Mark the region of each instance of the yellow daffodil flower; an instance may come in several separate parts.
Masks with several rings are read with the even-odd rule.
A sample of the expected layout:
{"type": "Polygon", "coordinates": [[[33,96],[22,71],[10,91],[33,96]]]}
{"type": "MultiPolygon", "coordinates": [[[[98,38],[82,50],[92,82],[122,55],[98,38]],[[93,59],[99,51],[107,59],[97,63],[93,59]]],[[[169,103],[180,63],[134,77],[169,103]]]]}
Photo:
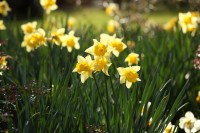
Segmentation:
{"type": "Polygon", "coordinates": [[[37,24],[37,22],[35,21],[33,22],[29,22],[25,24],[21,25],[22,31],[23,29],[24,34],[29,34],[35,31],[37,24]]]}
{"type": "Polygon", "coordinates": [[[52,11],[57,9],[58,7],[56,4],[56,0],[40,0],[40,3],[43,8],[46,12],[46,14],[48,14],[52,11]]]}
{"type": "Polygon", "coordinates": [[[73,48],[78,49],[80,49],[80,46],[78,42],[79,38],[80,37],[75,37],[74,35],[74,31],[70,31],[69,34],[62,37],[62,47],[67,47],[68,51],[71,52],[73,48]]]}
{"type": "Polygon", "coordinates": [[[78,63],[76,65],[75,70],[74,68],[73,72],[76,72],[80,74],[81,76],[81,82],[84,83],[88,78],[92,76],[92,73],[94,70],[93,62],[90,55],[86,56],[85,58],[81,56],[78,56],[78,63]]]}
{"type": "Polygon", "coordinates": [[[118,28],[119,30],[120,25],[117,21],[113,20],[109,20],[108,23],[107,27],[107,31],[112,34],[117,32],[118,28]]]}
{"type": "Polygon", "coordinates": [[[106,14],[110,16],[114,16],[115,15],[119,12],[119,8],[118,4],[114,3],[109,3],[105,10],[106,14]]]}
{"type": "Polygon", "coordinates": [[[4,16],[7,16],[9,11],[11,11],[11,10],[8,4],[5,0],[1,1],[0,2],[0,14],[4,16]]]}
{"type": "Polygon", "coordinates": [[[67,22],[68,28],[69,29],[75,29],[76,23],[76,18],[72,17],[69,17],[67,22]]]}
{"type": "Polygon", "coordinates": [[[124,68],[120,67],[116,69],[118,70],[120,77],[120,82],[121,84],[126,83],[126,87],[129,88],[131,87],[132,83],[134,83],[138,81],[141,81],[139,77],[137,72],[140,70],[140,66],[131,66],[133,67],[128,67],[124,68]]]}
{"type": "Polygon", "coordinates": [[[94,70],[97,71],[101,71],[107,75],[108,76],[109,76],[108,71],[108,70],[111,65],[112,64],[108,61],[110,60],[105,57],[98,57],[100,58],[96,58],[94,61],[94,70]]]}
{"type": "Polygon", "coordinates": [[[62,29],[58,29],[54,31],[53,30],[51,34],[52,40],[52,42],[59,46],[61,45],[62,41],[61,42],[63,35],[64,37],[65,29],[66,28],[60,28],[62,29]]]}
{"type": "Polygon", "coordinates": [[[7,61],[5,60],[9,57],[7,56],[0,56],[0,70],[2,70],[6,69],[7,65],[7,61]]]}
{"type": "Polygon", "coordinates": [[[24,37],[24,40],[21,45],[22,47],[26,47],[27,52],[31,52],[32,50],[36,49],[42,45],[45,45],[46,41],[45,36],[45,31],[43,29],[39,29],[34,32],[30,34],[26,34],[24,37]]]}
{"type": "Polygon", "coordinates": [[[125,58],[125,62],[128,62],[128,65],[131,66],[131,65],[136,64],[137,66],[139,59],[139,54],[133,53],[131,53],[125,58]]]}
{"type": "Polygon", "coordinates": [[[198,94],[196,98],[197,103],[199,103],[200,105],[200,91],[198,91],[198,94]]]}
{"type": "Polygon", "coordinates": [[[177,128],[175,128],[175,125],[172,125],[171,122],[170,122],[165,129],[163,133],[171,133],[176,132],[177,128]]]}
{"type": "Polygon", "coordinates": [[[0,20],[0,30],[5,30],[6,28],[4,24],[3,20],[0,20]]]}
{"type": "Polygon", "coordinates": [[[177,18],[174,18],[170,20],[170,21],[163,25],[163,29],[169,32],[170,31],[175,28],[176,22],[177,22],[177,18]]]}

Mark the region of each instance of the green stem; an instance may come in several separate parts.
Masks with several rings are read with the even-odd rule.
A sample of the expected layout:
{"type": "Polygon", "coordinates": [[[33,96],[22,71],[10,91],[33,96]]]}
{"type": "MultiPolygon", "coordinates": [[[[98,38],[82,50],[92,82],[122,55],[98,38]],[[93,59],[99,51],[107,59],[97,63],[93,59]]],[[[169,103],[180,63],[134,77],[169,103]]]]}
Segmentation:
{"type": "Polygon", "coordinates": [[[107,123],[107,127],[108,133],[110,133],[110,122],[109,124],[110,118],[110,111],[109,106],[110,108],[109,103],[109,96],[108,92],[107,79],[106,75],[104,75],[105,79],[104,77],[105,81],[104,79],[105,83],[106,91],[107,105],[107,115],[106,119],[107,123]]]}

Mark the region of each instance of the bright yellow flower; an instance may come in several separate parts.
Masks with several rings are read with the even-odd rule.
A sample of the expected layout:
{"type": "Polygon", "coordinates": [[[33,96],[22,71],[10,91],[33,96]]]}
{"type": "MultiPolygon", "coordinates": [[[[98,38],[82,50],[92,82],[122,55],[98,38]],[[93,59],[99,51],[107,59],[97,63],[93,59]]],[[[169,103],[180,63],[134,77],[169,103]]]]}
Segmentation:
{"type": "Polygon", "coordinates": [[[7,56],[0,56],[0,70],[2,70],[6,69],[7,65],[7,61],[5,60],[9,57],[7,56]]]}
{"type": "Polygon", "coordinates": [[[81,76],[81,82],[84,83],[88,78],[92,76],[92,72],[94,71],[93,62],[90,55],[86,56],[85,58],[81,56],[78,56],[78,63],[76,65],[75,70],[74,68],[73,72],[76,72],[80,74],[81,76]]]}
{"type": "Polygon", "coordinates": [[[68,29],[74,29],[76,25],[76,18],[72,17],[69,17],[68,20],[67,25],[68,23],[68,29]]]}
{"type": "Polygon", "coordinates": [[[137,72],[140,70],[140,66],[131,66],[133,67],[128,67],[124,68],[120,67],[116,69],[118,70],[120,77],[120,83],[123,84],[121,83],[126,83],[126,87],[129,88],[131,87],[132,83],[134,83],[138,81],[141,81],[139,77],[137,72]]]}
{"type": "Polygon", "coordinates": [[[80,46],[78,42],[79,38],[80,37],[75,37],[74,35],[74,31],[70,31],[69,34],[62,37],[62,45],[63,47],[67,47],[68,51],[71,52],[73,48],[78,49],[80,49],[80,46]]]}
{"type": "Polygon", "coordinates": [[[6,28],[4,24],[3,20],[0,20],[0,30],[5,30],[6,28]]]}
{"type": "Polygon", "coordinates": [[[167,31],[170,31],[175,28],[176,22],[177,22],[177,18],[174,18],[170,20],[170,21],[163,25],[163,29],[167,31]]]}
{"type": "Polygon", "coordinates": [[[139,54],[133,53],[131,53],[126,57],[125,62],[128,62],[129,67],[130,66],[134,64],[136,64],[137,66],[139,59],[139,54]]]}
{"type": "Polygon", "coordinates": [[[94,61],[94,70],[97,71],[101,71],[107,75],[108,76],[109,76],[108,71],[108,70],[111,65],[112,64],[108,61],[110,60],[105,57],[98,57],[100,58],[96,58],[94,61]]]}
{"type": "Polygon", "coordinates": [[[2,16],[7,16],[8,12],[11,11],[11,10],[8,4],[5,0],[1,1],[0,2],[0,14],[4,15],[2,16]]]}
{"type": "Polygon", "coordinates": [[[110,44],[113,49],[112,52],[116,57],[118,57],[120,52],[121,52],[126,48],[128,47],[123,43],[121,38],[116,38],[114,34],[114,38],[112,40],[111,38],[110,44]]]}
{"type": "Polygon", "coordinates": [[[198,27],[198,24],[200,20],[200,17],[198,13],[194,12],[188,12],[186,13],[179,13],[179,24],[182,29],[182,30],[184,34],[188,32],[191,32],[193,37],[198,27]]]}
{"type": "Polygon", "coordinates": [[[198,91],[198,96],[196,98],[197,103],[199,103],[200,105],[200,91],[198,91]]]}
{"type": "Polygon", "coordinates": [[[45,36],[45,31],[43,29],[39,29],[34,32],[30,34],[26,34],[24,37],[24,40],[21,45],[22,47],[26,47],[27,52],[29,52],[35,49],[36,49],[42,45],[45,45],[46,41],[45,36]]]}
{"type": "Polygon", "coordinates": [[[52,11],[57,9],[58,7],[56,4],[56,0],[40,0],[40,3],[43,8],[46,12],[46,14],[48,14],[52,11]]]}
{"type": "Polygon", "coordinates": [[[114,16],[115,15],[119,12],[119,8],[118,4],[114,3],[109,3],[105,10],[106,14],[110,16],[114,16]]]}
{"type": "Polygon", "coordinates": [[[51,34],[52,40],[52,42],[59,46],[61,46],[59,45],[63,42],[61,41],[63,36],[64,36],[65,28],[60,28],[62,29],[58,29],[54,31],[53,30],[51,34]]]}
{"type": "Polygon", "coordinates": [[[117,21],[113,20],[109,20],[108,23],[107,27],[107,31],[112,34],[112,33],[116,33],[120,26],[120,25],[117,21]]]}
{"type": "Polygon", "coordinates": [[[35,21],[33,22],[29,22],[25,24],[21,25],[22,31],[23,29],[24,34],[29,34],[35,31],[37,24],[37,22],[35,21]]]}

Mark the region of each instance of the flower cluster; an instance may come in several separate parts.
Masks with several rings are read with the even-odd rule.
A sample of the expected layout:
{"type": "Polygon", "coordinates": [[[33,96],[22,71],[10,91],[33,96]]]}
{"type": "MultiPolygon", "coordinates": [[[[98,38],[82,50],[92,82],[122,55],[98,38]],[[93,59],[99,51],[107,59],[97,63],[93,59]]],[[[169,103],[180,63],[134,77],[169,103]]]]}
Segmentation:
{"type": "Polygon", "coordinates": [[[40,3],[44,10],[45,10],[46,14],[48,14],[52,11],[56,10],[58,7],[56,4],[56,0],[40,0],[40,3]]]}
{"type": "MultiPolygon", "coordinates": [[[[83,84],[86,80],[87,79],[92,76],[92,73],[95,72],[101,71],[108,76],[109,76],[108,70],[112,63],[111,62],[111,58],[112,54],[118,57],[121,52],[127,47],[122,41],[122,38],[117,38],[116,35],[111,36],[107,34],[101,34],[100,37],[100,41],[93,39],[93,45],[84,51],[89,54],[91,54],[89,55],[85,57],[85,58],[81,56],[78,56],[78,63],[77,63],[73,72],[76,72],[80,74],[81,76],[81,81],[83,84]],[[93,58],[90,56],[91,55],[94,56],[93,57],[93,58]]],[[[138,73],[137,73],[140,69],[140,67],[138,66],[132,66],[124,68],[121,67],[117,68],[118,71],[121,77],[120,78],[120,83],[126,83],[127,88],[130,88],[133,82],[140,81],[138,73]]]]}
{"type": "Polygon", "coordinates": [[[9,11],[11,11],[11,9],[8,4],[5,0],[1,1],[0,2],[0,14],[4,16],[7,16],[9,11]]]}
{"type": "Polygon", "coordinates": [[[179,120],[179,126],[182,130],[183,128],[185,132],[188,133],[195,133],[200,130],[200,120],[194,117],[194,114],[192,112],[188,111],[187,113],[186,111],[185,117],[181,117],[179,120]]]}

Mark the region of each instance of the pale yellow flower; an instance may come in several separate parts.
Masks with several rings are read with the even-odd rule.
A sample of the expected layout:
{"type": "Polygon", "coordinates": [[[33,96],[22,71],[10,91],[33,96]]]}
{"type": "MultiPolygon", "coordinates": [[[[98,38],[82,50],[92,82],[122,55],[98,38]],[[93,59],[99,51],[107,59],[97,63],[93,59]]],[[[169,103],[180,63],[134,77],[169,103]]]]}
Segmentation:
{"type": "Polygon", "coordinates": [[[8,4],[5,0],[1,1],[0,2],[0,14],[4,16],[7,16],[9,11],[11,11],[11,10],[8,4]]]}
{"type": "Polygon", "coordinates": [[[137,66],[139,59],[139,54],[133,53],[131,53],[125,58],[125,62],[128,62],[128,65],[131,66],[131,65],[136,64],[137,66]]]}
{"type": "Polygon", "coordinates": [[[92,76],[92,72],[94,71],[93,62],[90,55],[86,56],[85,58],[81,56],[78,56],[78,61],[74,70],[72,71],[75,72],[76,72],[80,74],[81,76],[81,82],[84,83],[88,78],[92,76]]]}
{"type": "Polygon", "coordinates": [[[3,20],[0,20],[0,30],[5,30],[6,28],[4,24],[3,20]]]}
{"type": "Polygon", "coordinates": [[[108,76],[109,76],[108,71],[108,70],[111,65],[112,64],[108,61],[110,60],[105,57],[98,57],[100,58],[96,58],[93,62],[94,62],[94,70],[97,71],[101,71],[107,75],[108,76]]]}
{"type": "Polygon", "coordinates": [[[172,125],[171,122],[170,122],[165,129],[163,133],[171,133],[176,132],[177,128],[175,128],[175,125],[172,125]]]}
{"type": "Polygon", "coordinates": [[[107,31],[112,34],[115,33],[116,33],[120,26],[119,22],[118,22],[114,20],[109,20],[107,26],[107,31]]]}
{"type": "Polygon", "coordinates": [[[56,30],[55,30],[51,32],[51,34],[52,42],[59,46],[61,45],[63,36],[64,36],[65,30],[65,28],[61,28],[56,30]]]}
{"type": "Polygon", "coordinates": [[[119,12],[119,8],[118,4],[114,3],[109,3],[105,10],[106,14],[110,16],[114,16],[115,15],[119,12]]]}
{"type": "Polygon", "coordinates": [[[200,105],[200,91],[198,91],[198,94],[196,98],[197,103],[199,103],[200,105]]]}
{"type": "Polygon", "coordinates": [[[75,29],[76,25],[76,20],[77,22],[76,18],[72,17],[69,17],[68,19],[67,26],[68,24],[68,29],[75,29]]]}
{"type": "Polygon", "coordinates": [[[112,52],[116,57],[118,57],[120,53],[121,52],[126,48],[128,47],[122,42],[122,38],[116,38],[114,34],[114,36],[112,40],[111,38],[110,44],[113,49],[112,52]]]}
{"type": "Polygon", "coordinates": [[[46,12],[46,14],[48,14],[52,11],[56,10],[58,7],[56,4],[56,0],[40,0],[40,3],[43,8],[46,12]]]}
{"type": "Polygon", "coordinates": [[[23,29],[24,34],[29,34],[35,31],[37,24],[37,22],[35,21],[33,22],[29,22],[25,24],[21,25],[22,31],[23,29]]]}
{"type": "Polygon", "coordinates": [[[0,56],[0,70],[2,70],[6,69],[7,65],[7,61],[5,60],[9,57],[7,56],[0,56]]]}
{"type": "Polygon", "coordinates": [[[71,52],[73,48],[78,49],[80,49],[80,46],[78,41],[79,39],[79,37],[74,36],[74,31],[70,31],[69,34],[66,35],[62,37],[62,47],[67,47],[68,51],[71,52]]]}
{"type": "Polygon", "coordinates": [[[24,37],[24,40],[21,45],[22,47],[26,47],[27,52],[31,52],[32,50],[36,49],[42,45],[45,45],[46,43],[45,35],[45,31],[43,29],[39,29],[34,32],[30,34],[26,34],[24,37]]]}
{"type": "Polygon", "coordinates": [[[136,43],[135,45],[135,41],[127,41],[127,47],[130,48],[135,47],[136,43]]]}
{"type": "Polygon", "coordinates": [[[138,81],[141,81],[137,72],[140,70],[140,66],[131,66],[133,67],[128,67],[124,68],[120,67],[116,69],[118,70],[120,77],[120,82],[121,84],[126,83],[126,87],[129,88],[131,87],[132,83],[134,83],[138,81]]]}
{"type": "Polygon", "coordinates": [[[170,21],[163,25],[163,29],[167,31],[171,31],[171,30],[175,29],[176,21],[177,23],[177,18],[172,18],[170,21]]]}

